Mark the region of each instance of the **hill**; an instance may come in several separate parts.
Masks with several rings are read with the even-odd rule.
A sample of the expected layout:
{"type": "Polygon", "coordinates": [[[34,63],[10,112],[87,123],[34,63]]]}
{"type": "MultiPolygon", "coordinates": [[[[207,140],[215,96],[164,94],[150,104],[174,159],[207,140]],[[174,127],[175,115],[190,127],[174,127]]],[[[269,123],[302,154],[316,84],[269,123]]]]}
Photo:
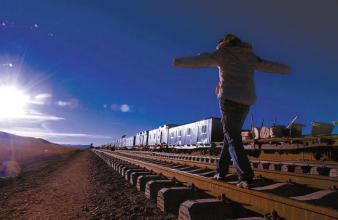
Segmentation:
{"type": "Polygon", "coordinates": [[[91,145],[89,144],[85,145],[87,144],[65,144],[62,146],[73,148],[83,149],[87,149],[91,147],[91,145]]]}
{"type": "Polygon", "coordinates": [[[0,177],[15,176],[19,174],[23,171],[31,170],[43,165],[47,161],[53,158],[62,156],[63,154],[74,150],[74,149],[53,143],[43,139],[39,138],[27,137],[19,136],[4,132],[0,132],[0,177]]]}

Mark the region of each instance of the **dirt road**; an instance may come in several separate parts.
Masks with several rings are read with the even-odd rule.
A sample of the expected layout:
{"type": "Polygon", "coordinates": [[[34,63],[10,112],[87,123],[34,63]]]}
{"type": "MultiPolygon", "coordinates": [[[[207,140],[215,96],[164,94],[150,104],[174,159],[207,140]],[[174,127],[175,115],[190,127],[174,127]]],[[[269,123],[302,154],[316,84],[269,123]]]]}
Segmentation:
{"type": "Polygon", "coordinates": [[[124,181],[122,177],[113,172],[105,163],[88,150],[72,152],[65,157],[50,162],[49,165],[39,170],[24,174],[15,180],[0,187],[0,219],[176,219],[177,217],[173,215],[166,215],[162,213],[156,208],[156,204],[145,199],[144,194],[136,191],[136,189],[124,181]]]}

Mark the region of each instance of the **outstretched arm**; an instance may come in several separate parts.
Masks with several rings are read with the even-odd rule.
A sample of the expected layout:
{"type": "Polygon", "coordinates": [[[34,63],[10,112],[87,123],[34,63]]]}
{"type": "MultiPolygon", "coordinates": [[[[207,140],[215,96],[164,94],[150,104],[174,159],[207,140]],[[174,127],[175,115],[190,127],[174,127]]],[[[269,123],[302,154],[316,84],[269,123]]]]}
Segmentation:
{"type": "Polygon", "coordinates": [[[191,56],[187,57],[175,58],[173,61],[173,65],[179,67],[196,67],[194,68],[201,67],[214,67],[218,65],[217,61],[216,56],[215,54],[203,53],[197,56],[191,56]]]}
{"type": "Polygon", "coordinates": [[[290,67],[287,65],[281,64],[266,60],[260,59],[262,58],[257,57],[257,61],[255,64],[255,70],[259,71],[272,73],[287,74],[290,72],[290,67]]]}

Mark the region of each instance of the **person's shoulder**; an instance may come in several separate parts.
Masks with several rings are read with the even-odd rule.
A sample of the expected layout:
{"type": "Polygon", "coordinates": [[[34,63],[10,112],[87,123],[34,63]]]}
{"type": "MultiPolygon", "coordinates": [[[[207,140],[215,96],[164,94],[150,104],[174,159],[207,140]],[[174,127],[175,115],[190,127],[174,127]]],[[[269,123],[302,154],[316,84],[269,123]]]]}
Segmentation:
{"type": "Polygon", "coordinates": [[[217,50],[216,50],[210,54],[212,54],[212,56],[214,56],[216,58],[222,57],[226,56],[229,52],[227,48],[222,48],[217,50]]]}

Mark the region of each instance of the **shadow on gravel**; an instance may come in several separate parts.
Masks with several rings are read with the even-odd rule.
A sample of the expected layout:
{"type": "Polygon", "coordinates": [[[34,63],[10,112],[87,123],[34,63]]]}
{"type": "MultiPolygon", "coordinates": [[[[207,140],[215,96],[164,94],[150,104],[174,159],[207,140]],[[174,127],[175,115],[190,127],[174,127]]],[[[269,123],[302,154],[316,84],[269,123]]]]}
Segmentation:
{"type": "Polygon", "coordinates": [[[90,199],[93,204],[97,204],[95,208],[89,208],[95,213],[90,213],[94,216],[94,219],[177,219],[177,216],[173,214],[167,214],[162,212],[156,207],[156,203],[146,199],[144,192],[137,191],[136,187],[132,186],[128,183],[102,160],[93,153],[91,153],[89,158],[90,162],[90,182],[94,185],[95,191],[90,199]]]}

